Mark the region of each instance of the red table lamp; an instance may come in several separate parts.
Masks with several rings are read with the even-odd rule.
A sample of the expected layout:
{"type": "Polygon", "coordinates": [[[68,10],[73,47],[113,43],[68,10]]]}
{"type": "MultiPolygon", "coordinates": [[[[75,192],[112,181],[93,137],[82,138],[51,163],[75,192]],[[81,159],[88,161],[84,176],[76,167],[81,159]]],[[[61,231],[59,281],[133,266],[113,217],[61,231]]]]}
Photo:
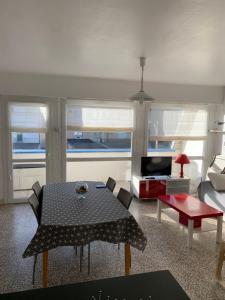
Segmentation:
{"type": "Polygon", "coordinates": [[[190,162],[186,154],[181,154],[177,156],[175,162],[175,163],[179,163],[181,166],[180,177],[182,178],[184,177],[183,170],[183,165],[185,164],[189,164],[190,162]]]}

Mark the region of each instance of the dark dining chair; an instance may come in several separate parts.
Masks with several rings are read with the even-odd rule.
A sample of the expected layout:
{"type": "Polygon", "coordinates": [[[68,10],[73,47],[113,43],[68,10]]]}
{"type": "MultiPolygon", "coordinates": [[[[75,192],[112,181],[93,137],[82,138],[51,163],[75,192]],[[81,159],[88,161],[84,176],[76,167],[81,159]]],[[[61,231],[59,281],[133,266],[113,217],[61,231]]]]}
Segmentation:
{"type": "MultiPolygon", "coordinates": [[[[36,218],[39,227],[40,224],[41,214],[41,209],[40,204],[37,197],[35,193],[34,193],[29,197],[28,202],[30,205],[36,218]]],[[[35,254],[34,257],[33,271],[32,280],[33,286],[35,282],[35,273],[37,258],[37,254],[35,254]]]]}
{"type": "MultiPolygon", "coordinates": [[[[131,194],[126,190],[124,188],[120,188],[119,192],[117,196],[117,198],[126,209],[128,210],[130,206],[131,202],[133,198],[131,194]]],[[[120,249],[120,244],[118,244],[118,249],[120,249]]]]}
{"type": "Polygon", "coordinates": [[[127,210],[129,209],[132,199],[133,198],[130,192],[129,192],[123,188],[120,188],[119,192],[117,196],[117,198],[124,206],[127,210]]]}
{"type": "Polygon", "coordinates": [[[106,187],[112,192],[113,192],[116,185],[116,182],[113,178],[109,177],[106,183],[106,187]]]}
{"type": "MultiPolygon", "coordinates": [[[[82,262],[84,250],[84,246],[80,246],[80,272],[82,272],[82,262]]],[[[90,274],[90,243],[88,243],[88,274],[90,274]]],[[[75,246],[76,253],[77,255],[77,246],[75,246]]]]}
{"type": "Polygon", "coordinates": [[[40,181],[36,181],[32,186],[32,189],[37,198],[40,203],[42,202],[42,188],[39,182],[40,181]]]}

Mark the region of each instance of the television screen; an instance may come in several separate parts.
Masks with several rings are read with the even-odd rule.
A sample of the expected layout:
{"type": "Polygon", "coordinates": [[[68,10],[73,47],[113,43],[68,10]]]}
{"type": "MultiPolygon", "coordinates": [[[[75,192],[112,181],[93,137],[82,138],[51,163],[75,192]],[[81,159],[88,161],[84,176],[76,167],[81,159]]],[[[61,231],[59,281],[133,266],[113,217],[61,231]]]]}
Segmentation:
{"type": "Polygon", "coordinates": [[[172,159],[172,157],[142,157],[141,160],[141,170],[142,176],[160,176],[167,175],[167,176],[171,175],[172,159]]]}

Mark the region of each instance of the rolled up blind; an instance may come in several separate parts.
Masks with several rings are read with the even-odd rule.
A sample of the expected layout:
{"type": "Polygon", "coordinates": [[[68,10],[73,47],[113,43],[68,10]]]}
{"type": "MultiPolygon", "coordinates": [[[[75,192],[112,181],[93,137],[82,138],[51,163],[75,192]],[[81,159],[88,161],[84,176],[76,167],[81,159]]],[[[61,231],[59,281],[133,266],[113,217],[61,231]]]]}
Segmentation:
{"type": "Polygon", "coordinates": [[[10,129],[13,132],[45,132],[47,127],[47,106],[43,104],[33,103],[10,103],[9,109],[10,129]]]}
{"type": "Polygon", "coordinates": [[[133,131],[133,110],[129,108],[101,107],[91,107],[75,105],[67,105],[67,130],[76,131],[110,131],[133,131]]]}
{"type": "Polygon", "coordinates": [[[149,125],[149,131],[150,139],[154,140],[155,139],[167,140],[172,138],[181,139],[204,139],[207,134],[207,109],[204,107],[195,106],[190,108],[186,107],[169,107],[165,108],[161,107],[153,107],[149,112],[149,119],[148,117],[149,125]]]}

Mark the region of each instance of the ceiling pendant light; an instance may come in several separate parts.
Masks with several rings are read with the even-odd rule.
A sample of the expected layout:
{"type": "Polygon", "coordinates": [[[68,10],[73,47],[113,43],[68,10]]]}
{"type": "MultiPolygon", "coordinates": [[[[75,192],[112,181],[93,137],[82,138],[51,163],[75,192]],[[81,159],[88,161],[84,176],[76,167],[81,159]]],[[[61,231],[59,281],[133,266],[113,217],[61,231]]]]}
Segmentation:
{"type": "Polygon", "coordinates": [[[144,69],[146,58],[144,57],[140,57],[140,65],[142,70],[141,81],[141,87],[140,91],[131,97],[130,96],[130,100],[136,101],[140,101],[138,102],[143,103],[145,101],[150,101],[150,102],[154,100],[154,99],[147,94],[143,89],[143,77],[144,69]]]}

